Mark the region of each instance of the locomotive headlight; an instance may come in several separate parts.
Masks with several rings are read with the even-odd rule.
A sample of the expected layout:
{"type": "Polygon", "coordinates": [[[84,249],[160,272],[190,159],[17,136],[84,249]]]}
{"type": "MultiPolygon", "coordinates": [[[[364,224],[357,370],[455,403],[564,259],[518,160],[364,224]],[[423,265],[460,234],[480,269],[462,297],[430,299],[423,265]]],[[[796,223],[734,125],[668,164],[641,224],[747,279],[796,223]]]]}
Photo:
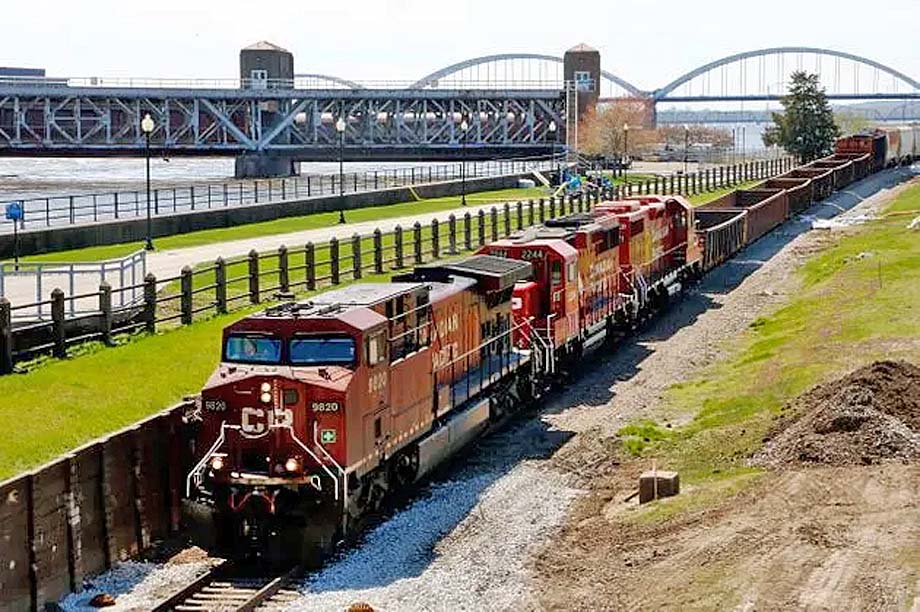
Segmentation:
{"type": "Polygon", "coordinates": [[[268,392],[263,392],[260,397],[261,401],[266,404],[270,403],[272,398],[271,394],[268,392]]]}
{"type": "Polygon", "coordinates": [[[217,456],[212,459],[210,464],[212,469],[216,471],[221,470],[224,464],[223,457],[217,456]]]}
{"type": "Polygon", "coordinates": [[[289,472],[294,472],[298,471],[299,467],[299,462],[296,458],[292,457],[287,459],[285,463],[285,470],[289,472]]]}
{"type": "Polygon", "coordinates": [[[264,381],[261,385],[260,390],[262,393],[266,393],[271,391],[271,387],[270,383],[264,381]]]}

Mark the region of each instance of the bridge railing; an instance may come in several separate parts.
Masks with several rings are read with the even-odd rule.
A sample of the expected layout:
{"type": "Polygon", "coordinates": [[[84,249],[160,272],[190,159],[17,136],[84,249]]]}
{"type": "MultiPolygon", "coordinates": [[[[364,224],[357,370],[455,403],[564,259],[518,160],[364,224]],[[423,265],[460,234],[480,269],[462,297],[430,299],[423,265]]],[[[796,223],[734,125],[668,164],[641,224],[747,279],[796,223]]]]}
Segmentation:
{"type": "MultiPolygon", "coordinates": [[[[91,77],[0,77],[0,88],[23,86],[60,88],[174,89],[229,90],[314,90],[347,89],[399,90],[412,88],[417,82],[411,80],[369,80],[355,81],[333,80],[317,76],[299,76],[292,79],[276,79],[258,80],[235,78],[157,78],[135,77],[91,77]]],[[[475,89],[490,89],[513,90],[518,89],[563,90],[563,81],[559,79],[467,79],[455,77],[436,81],[426,88],[452,90],[475,89]]]]}
{"type": "MultiPolygon", "coordinates": [[[[463,162],[343,173],[305,175],[282,179],[245,180],[177,185],[152,189],[150,196],[151,216],[159,216],[224,207],[251,205],[322,196],[373,191],[394,187],[412,186],[459,179],[464,173],[463,162]]],[[[147,208],[146,190],[138,188],[124,191],[72,194],[22,200],[24,213],[18,228],[23,230],[52,227],[62,227],[97,222],[145,217],[147,208]]],[[[553,161],[542,158],[465,162],[465,174],[468,179],[528,172],[535,169],[552,169],[553,161]]],[[[0,218],[0,233],[12,233],[14,221],[0,218]]]]}

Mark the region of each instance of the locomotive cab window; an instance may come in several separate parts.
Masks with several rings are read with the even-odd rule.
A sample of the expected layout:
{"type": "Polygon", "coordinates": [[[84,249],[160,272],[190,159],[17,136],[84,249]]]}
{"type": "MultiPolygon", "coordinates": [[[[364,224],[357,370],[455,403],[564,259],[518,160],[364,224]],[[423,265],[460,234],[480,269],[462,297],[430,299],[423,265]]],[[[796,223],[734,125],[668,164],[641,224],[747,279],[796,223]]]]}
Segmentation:
{"type": "Polygon", "coordinates": [[[354,338],[346,336],[301,336],[292,338],[289,344],[290,361],[291,365],[305,366],[336,365],[351,367],[356,364],[357,357],[354,338]]]}
{"type": "Polygon", "coordinates": [[[366,360],[368,366],[375,366],[386,360],[386,335],[382,332],[370,336],[366,341],[366,360]]]}
{"type": "Polygon", "coordinates": [[[224,361],[229,362],[259,364],[280,364],[282,344],[281,339],[265,334],[243,333],[229,335],[224,348],[224,361]]]}
{"type": "Polygon", "coordinates": [[[551,281],[553,285],[561,284],[563,279],[562,274],[562,263],[557,260],[553,260],[551,268],[551,281]]]}

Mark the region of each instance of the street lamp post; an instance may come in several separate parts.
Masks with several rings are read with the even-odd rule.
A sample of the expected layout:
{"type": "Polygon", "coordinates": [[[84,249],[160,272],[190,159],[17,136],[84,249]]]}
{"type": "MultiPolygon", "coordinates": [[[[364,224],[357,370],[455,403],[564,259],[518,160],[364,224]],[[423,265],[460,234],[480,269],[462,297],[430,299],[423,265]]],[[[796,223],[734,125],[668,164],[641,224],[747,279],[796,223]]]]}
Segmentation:
{"type": "Polygon", "coordinates": [[[628,194],[628,162],[629,157],[628,150],[628,141],[629,127],[628,123],[623,123],[624,143],[624,155],[621,164],[623,172],[624,180],[624,184],[627,185],[626,189],[628,194]]]}
{"type": "Polygon", "coordinates": [[[688,170],[688,160],[689,138],[689,125],[684,124],[683,129],[684,127],[685,143],[684,142],[683,171],[685,175],[688,170]]]}
{"type": "Polygon", "coordinates": [[[549,124],[548,129],[551,135],[552,157],[552,163],[555,164],[557,179],[561,185],[561,178],[562,180],[560,167],[556,156],[557,126],[553,119],[549,124]]]}
{"type": "Polygon", "coordinates": [[[742,163],[746,162],[746,147],[745,130],[745,126],[741,126],[741,149],[742,163]]]}
{"type": "Polygon", "coordinates": [[[336,130],[339,136],[339,215],[338,223],[342,224],[346,223],[344,212],[345,206],[344,181],[344,140],[346,125],[344,117],[339,117],[335,125],[336,130]]]}
{"type": "Polygon", "coordinates": [[[466,197],[466,147],[469,125],[465,118],[460,123],[462,148],[461,161],[461,206],[467,206],[466,197]]]}
{"type": "Polygon", "coordinates": [[[150,251],[154,250],[154,245],[152,241],[151,216],[151,201],[150,194],[151,190],[150,179],[150,141],[151,135],[155,127],[154,121],[148,112],[141,121],[140,127],[145,136],[146,179],[146,225],[145,250],[150,251]]]}

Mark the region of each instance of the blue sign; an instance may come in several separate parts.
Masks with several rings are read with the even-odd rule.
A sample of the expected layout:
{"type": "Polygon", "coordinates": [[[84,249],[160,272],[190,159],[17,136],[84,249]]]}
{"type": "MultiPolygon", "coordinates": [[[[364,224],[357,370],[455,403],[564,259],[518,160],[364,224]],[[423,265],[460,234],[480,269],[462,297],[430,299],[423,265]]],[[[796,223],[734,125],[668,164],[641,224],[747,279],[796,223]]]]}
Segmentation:
{"type": "Polygon", "coordinates": [[[24,212],[23,203],[20,201],[15,201],[7,204],[5,210],[5,217],[7,220],[20,221],[24,218],[24,212]]]}

